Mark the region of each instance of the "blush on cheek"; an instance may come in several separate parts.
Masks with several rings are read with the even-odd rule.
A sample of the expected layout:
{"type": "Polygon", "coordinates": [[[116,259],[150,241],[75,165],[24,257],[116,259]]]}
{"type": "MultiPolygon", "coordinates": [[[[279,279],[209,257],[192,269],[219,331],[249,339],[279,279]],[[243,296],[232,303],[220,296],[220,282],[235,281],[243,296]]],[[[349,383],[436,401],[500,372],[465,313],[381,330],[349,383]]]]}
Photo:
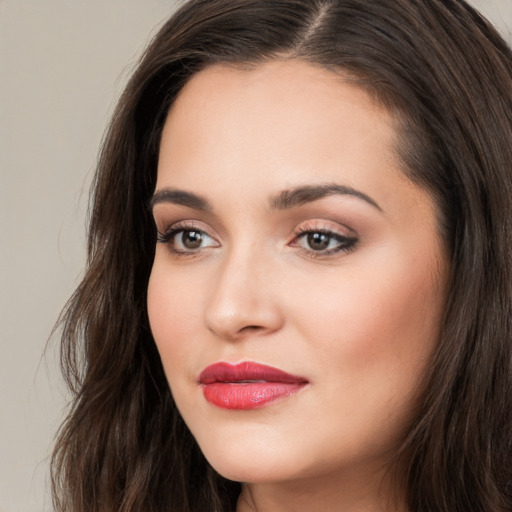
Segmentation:
{"type": "Polygon", "coordinates": [[[175,279],[171,279],[176,272],[166,272],[163,264],[155,264],[149,280],[148,289],[147,302],[149,319],[152,331],[155,334],[160,331],[164,334],[168,335],[175,330],[186,324],[182,321],[190,314],[190,303],[194,299],[186,293],[188,286],[175,283],[175,279]],[[177,289],[180,293],[175,293],[177,289]]]}
{"type": "Polygon", "coordinates": [[[303,328],[309,331],[308,338],[315,340],[317,350],[328,358],[334,353],[340,353],[342,364],[347,364],[351,367],[364,367],[373,362],[377,364],[385,361],[408,360],[418,357],[418,350],[423,351],[422,360],[432,352],[432,331],[437,332],[436,326],[439,322],[439,313],[433,310],[431,305],[437,302],[429,300],[431,284],[427,274],[406,271],[395,276],[377,276],[372,280],[356,282],[349,279],[345,280],[344,286],[335,287],[329,294],[325,294],[322,301],[315,300],[309,301],[301,317],[309,319],[303,328]]]}
{"type": "Polygon", "coordinates": [[[147,300],[148,314],[151,331],[161,357],[165,364],[167,353],[171,348],[170,345],[174,332],[181,324],[176,321],[179,316],[179,302],[174,294],[169,294],[166,280],[160,277],[154,268],[149,281],[147,300]]]}

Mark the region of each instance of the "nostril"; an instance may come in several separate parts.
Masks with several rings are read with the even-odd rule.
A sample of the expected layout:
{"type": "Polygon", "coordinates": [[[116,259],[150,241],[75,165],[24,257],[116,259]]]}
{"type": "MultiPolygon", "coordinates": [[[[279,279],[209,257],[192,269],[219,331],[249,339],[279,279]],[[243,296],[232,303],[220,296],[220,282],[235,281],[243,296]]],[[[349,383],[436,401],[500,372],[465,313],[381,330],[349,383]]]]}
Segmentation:
{"type": "Polygon", "coordinates": [[[251,326],[247,326],[241,329],[241,333],[243,331],[249,331],[258,330],[262,328],[261,326],[253,325],[249,325],[251,326]]]}

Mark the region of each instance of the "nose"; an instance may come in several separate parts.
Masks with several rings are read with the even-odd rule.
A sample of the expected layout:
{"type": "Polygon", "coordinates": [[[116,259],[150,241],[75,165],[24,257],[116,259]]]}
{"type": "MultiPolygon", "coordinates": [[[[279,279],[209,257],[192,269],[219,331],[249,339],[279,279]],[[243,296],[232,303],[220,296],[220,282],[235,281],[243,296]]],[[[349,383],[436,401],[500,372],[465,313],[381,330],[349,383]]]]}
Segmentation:
{"type": "Polygon", "coordinates": [[[235,341],[254,336],[262,336],[276,332],[283,326],[284,318],[279,303],[277,287],[278,277],[263,255],[254,253],[250,254],[240,252],[228,255],[222,263],[218,273],[214,279],[214,285],[210,295],[206,309],[206,322],[208,329],[218,337],[226,340],[235,341]]]}

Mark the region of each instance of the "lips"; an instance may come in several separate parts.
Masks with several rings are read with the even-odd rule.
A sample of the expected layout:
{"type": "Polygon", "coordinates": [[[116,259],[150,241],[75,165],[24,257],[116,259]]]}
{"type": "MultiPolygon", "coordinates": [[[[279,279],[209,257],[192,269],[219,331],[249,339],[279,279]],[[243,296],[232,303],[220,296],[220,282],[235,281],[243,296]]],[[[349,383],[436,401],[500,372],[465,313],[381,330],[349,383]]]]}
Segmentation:
{"type": "Polygon", "coordinates": [[[226,409],[247,410],[259,408],[273,401],[291,396],[298,392],[308,383],[307,379],[287,373],[283,371],[269,366],[251,362],[245,362],[234,365],[222,362],[211,365],[205,368],[201,373],[198,380],[202,387],[205,399],[215,406],[226,409]]]}

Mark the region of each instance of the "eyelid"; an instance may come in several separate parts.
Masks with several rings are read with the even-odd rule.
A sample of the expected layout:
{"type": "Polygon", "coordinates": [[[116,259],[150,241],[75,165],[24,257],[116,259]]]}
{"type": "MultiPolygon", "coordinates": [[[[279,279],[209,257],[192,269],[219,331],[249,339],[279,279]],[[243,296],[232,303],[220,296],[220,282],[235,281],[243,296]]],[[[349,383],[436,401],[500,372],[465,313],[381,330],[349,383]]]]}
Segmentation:
{"type": "Polygon", "coordinates": [[[210,234],[210,230],[201,226],[202,223],[190,220],[184,220],[171,223],[164,229],[161,230],[157,228],[157,242],[166,245],[169,251],[176,256],[186,256],[190,257],[197,256],[206,249],[214,247],[220,247],[220,243],[215,235],[210,234]],[[183,232],[195,232],[200,233],[215,243],[213,243],[196,249],[184,250],[177,249],[173,246],[175,237],[183,232]]]}
{"type": "Polygon", "coordinates": [[[186,231],[197,231],[202,232],[206,234],[210,237],[216,239],[218,238],[217,234],[214,231],[209,225],[203,222],[195,220],[189,219],[183,219],[170,222],[159,222],[155,221],[157,227],[157,231],[161,234],[167,233],[171,231],[181,230],[186,231]],[[159,223],[163,227],[159,228],[159,223]]]}
{"type": "Polygon", "coordinates": [[[292,247],[296,247],[309,257],[317,259],[325,259],[347,253],[353,250],[359,242],[359,238],[355,231],[345,226],[337,224],[334,227],[332,221],[315,220],[309,221],[301,224],[295,228],[293,238],[288,245],[292,247]],[[310,234],[318,234],[320,233],[338,242],[337,246],[329,249],[321,250],[308,249],[300,245],[299,241],[310,234]],[[348,233],[343,233],[343,231],[348,231],[348,233]]]}
{"type": "Polygon", "coordinates": [[[313,232],[331,232],[347,238],[357,238],[358,236],[356,232],[352,228],[334,221],[319,219],[315,219],[301,222],[294,230],[295,237],[298,233],[313,232]]]}

